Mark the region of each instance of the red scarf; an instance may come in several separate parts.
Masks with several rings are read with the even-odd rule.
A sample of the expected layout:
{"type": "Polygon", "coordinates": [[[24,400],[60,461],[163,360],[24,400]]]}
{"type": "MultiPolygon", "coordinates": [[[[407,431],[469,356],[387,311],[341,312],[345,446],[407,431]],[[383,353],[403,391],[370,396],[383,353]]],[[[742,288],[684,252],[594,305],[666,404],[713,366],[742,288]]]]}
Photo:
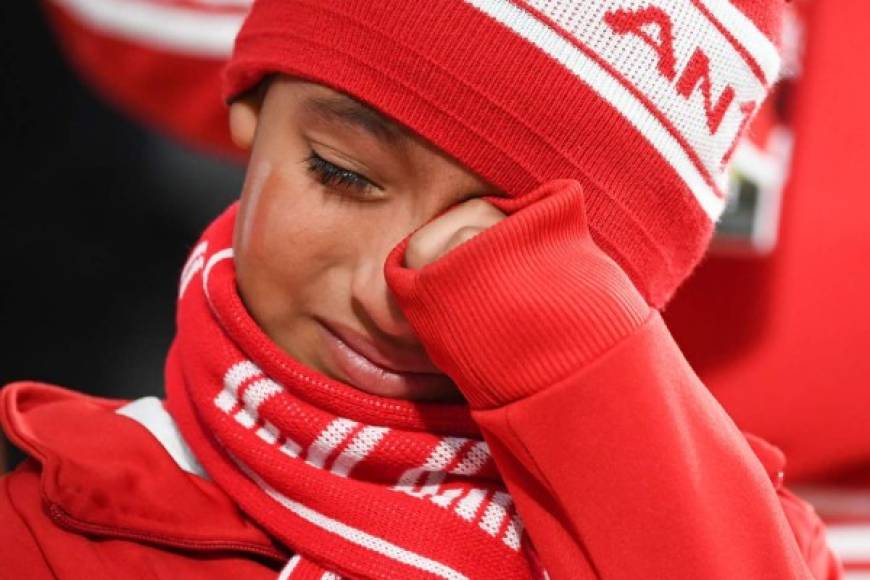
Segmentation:
{"type": "Polygon", "coordinates": [[[528,578],[535,575],[528,542],[513,504],[501,482],[493,461],[465,405],[415,403],[369,395],[305,367],[278,348],[252,320],[237,294],[232,246],[236,209],[234,205],[209,227],[182,270],[176,336],[167,364],[167,405],[207,474],[250,516],[296,554],[282,573],[280,578],[371,578],[380,579],[435,578],[528,578]]]}

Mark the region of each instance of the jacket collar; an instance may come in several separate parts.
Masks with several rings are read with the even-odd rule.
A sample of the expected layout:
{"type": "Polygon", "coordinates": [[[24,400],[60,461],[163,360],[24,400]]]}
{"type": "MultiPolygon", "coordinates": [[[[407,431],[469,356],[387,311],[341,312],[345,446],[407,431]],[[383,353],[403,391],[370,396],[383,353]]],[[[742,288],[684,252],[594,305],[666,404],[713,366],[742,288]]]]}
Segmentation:
{"type": "Polygon", "coordinates": [[[174,548],[248,552],[285,562],[288,556],[267,534],[248,519],[228,496],[206,477],[157,398],[146,398],[131,403],[94,397],[40,383],[15,383],[0,391],[0,422],[12,442],[41,465],[41,493],[48,513],[57,524],[67,529],[99,537],[136,539],[174,548]]]}

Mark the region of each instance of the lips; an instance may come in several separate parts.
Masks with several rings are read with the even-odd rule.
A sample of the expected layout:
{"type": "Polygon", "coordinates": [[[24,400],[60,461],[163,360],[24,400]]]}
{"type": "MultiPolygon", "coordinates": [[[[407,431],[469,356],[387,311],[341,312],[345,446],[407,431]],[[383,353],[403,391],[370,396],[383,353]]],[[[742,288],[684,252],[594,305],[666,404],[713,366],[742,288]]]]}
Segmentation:
{"type": "Polygon", "coordinates": [[[456,399],[457,393],[456,387],[447,376],[439,372],[424,355],[399,353],[384,346],[377,346],[355,331],[338,325],[321,323],[323,343],[328,356],[338,373],[352,385],[366,392],[387,397],[418,400],[456,399]]]}

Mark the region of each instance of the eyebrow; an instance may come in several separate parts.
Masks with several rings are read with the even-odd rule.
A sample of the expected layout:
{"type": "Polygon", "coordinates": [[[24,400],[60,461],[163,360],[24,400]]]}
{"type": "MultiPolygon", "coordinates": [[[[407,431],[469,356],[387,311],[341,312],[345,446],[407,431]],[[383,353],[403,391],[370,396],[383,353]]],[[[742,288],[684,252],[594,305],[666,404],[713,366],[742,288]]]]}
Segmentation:
{"type": "Polygon", "coordinates": [[[304,109],[308,113],[316,116],[327,122],[338,123],[354,129],[361,129],[379,140],[393,145],[400,144],[408,137],[407,132],[395,123],[374,110],[348,97],[342,96],[313,97],[304,103],[304,109]]]}

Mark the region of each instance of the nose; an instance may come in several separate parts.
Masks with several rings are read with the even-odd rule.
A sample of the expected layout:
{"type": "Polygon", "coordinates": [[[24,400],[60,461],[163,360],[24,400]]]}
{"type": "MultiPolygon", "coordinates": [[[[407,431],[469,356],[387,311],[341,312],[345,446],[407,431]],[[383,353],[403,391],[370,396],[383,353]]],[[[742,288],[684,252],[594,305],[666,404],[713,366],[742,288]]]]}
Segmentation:
{"type": "Polygon", "coordinates": [[[351,284],[351,307],[366,329],[374,335],[407,345],[418,342],[414,333],[387,284],[383,269],[384,263],[389,252],[401,240],[397,240],[390,244],[378,244],[377,248],[360,249],[351,284]]]}

